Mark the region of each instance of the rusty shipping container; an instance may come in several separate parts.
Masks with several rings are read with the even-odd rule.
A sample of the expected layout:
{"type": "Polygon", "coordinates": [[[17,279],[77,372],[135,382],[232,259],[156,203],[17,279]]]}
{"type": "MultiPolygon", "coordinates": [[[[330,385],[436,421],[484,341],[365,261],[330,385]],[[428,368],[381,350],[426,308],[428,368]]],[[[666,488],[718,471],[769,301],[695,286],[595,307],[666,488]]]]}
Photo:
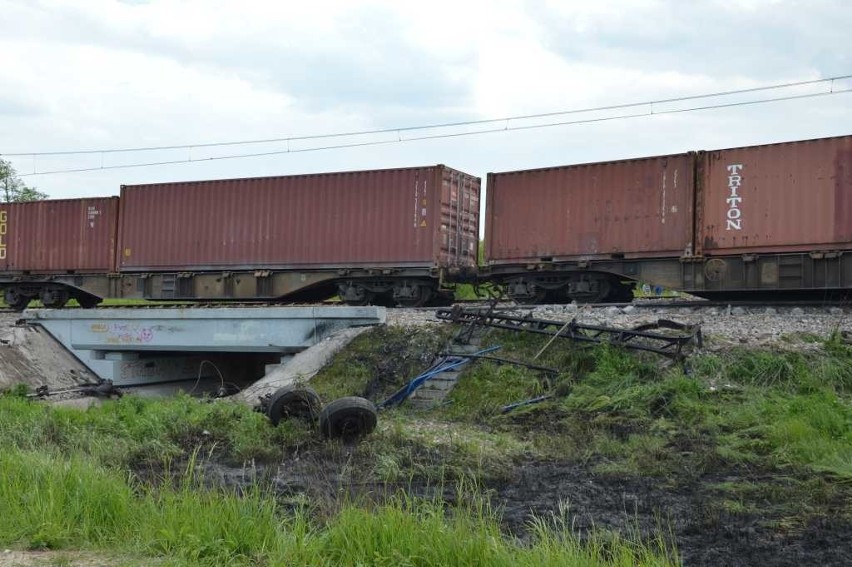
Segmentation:
{"type": "Polygon", "coordinates": [[[118,205],[118,197],[36,201],[32,202],[0,204],[0,267],[4,272],[59,273],[107,273],[114,270],[118,205]]]}
{"type": "Polygon", "coordinates": [[[695,153],[684,153],[656,157],[489,174],[487,186],[486,259],[492,265],[552,260],[556,261],[618,257],[633,258],[683,255],[692,245],[694,169],[695,153]]]}
{"type": "Polygon", "coordinates": [[[699,161],[698,189],[697,242],[704,254],[715,255],[757,252],[798,252],[852,249],[852,136],[838,137],[704,152],[699,161]]]}
{"type": "Polygon", "coordinates": [[[121,272],[165,270],[192,271],[266,268],[273,269],[301,269],[346,267],[430,267],[475,266],[479,219],[480,179],[442,165],[424,167],[272,177],[122,186],[119,262],[121,272]]]}

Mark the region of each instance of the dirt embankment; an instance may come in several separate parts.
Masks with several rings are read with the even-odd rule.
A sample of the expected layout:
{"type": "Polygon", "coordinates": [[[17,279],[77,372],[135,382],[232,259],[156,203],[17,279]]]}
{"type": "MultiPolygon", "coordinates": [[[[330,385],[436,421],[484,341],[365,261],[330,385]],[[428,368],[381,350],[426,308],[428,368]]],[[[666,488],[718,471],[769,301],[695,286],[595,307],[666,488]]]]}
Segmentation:
{"type": "Polygon", "coordinates": [[[18,384],[24,384],[31,388],[47,385],[52,389],[59,389],[94,382],[96,378],[88,369],[69,353],[46,332],[35,326],[15,324],[21,315],[14,313],[0,313],[0,390],[8,389],[18,384]]]}

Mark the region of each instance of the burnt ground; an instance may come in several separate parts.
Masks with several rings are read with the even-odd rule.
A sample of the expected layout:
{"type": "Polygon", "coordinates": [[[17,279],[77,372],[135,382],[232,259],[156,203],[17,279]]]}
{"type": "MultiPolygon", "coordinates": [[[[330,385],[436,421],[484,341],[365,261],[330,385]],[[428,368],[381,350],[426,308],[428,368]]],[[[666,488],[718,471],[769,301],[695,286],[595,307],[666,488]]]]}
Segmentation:
{"type": "MultiPolygon", "coordinates": [[[[374,479],[372,464],[351,447],[335,445],[307,449],[304,453],[294,452],[280,464],[237,467],[209,461],[199,465],[198,476],[205,484],[240,489],[258,485],[272,490],[285,507],[310,506],[319,518],[329,517],[343,501],[379,502],[399,493],[422,498],[441,498],[449,507],[468,500],[472,493],[484,494],[499,516],[506,535],[524,540],[530,538],[530,520],[535,517],[551,520],[560,516],[581,539],[593,531],[609,531],[649,540],[660,536],[675,547],[685,566],[785,566],[818,565],[825,567],[848,565],[852,554],[852,487],[820,499],[819,495],[807,495],[806,500],[817,508],[803,513],[796,502],[798,482],[808,480],[744,470],[696,476],[688,479],[640,477],[594,473],[588,464],[534,460],[516,464],[505,478],[486,481],[458,492],[456,481],[435,482],[414,477],[401,482],[381,482],[374,479]],[[745,497],[742,510],[733,510],[724,503],[730,499],[718,485],[771,487],[751,497],[745,497]]],[[[138,473],[149,480],[160,475],[149,469],[138,473]]]]}
{"type": "MultiPolygon", "coordinates": [[[[531,459],[517,461],[458,493],[456,479],[451,473],[443,483],[432,474],[423,475],[405,470],[392,481],[380,481],[375,460],[360,447],[321,443],[317,440],[300,447],[285,447],[280,463],[243,466],[218,458],[198,464],[200,476],[206,484],[245,489],[258,485],[272,490],[285,507],[311,507],[319,519],[330,516],[346,499],[375,503],[401,492],[418,497],[441,499],[451,505],[467,501],[475,494],[485,494],[500,517],[505,534],[523,539],[530,537],[529,521],[534,517],[545,518],[562,515],[570,529],[583,538],[592,531],[615,531],[630,537],[656,538],[659,534],[673,543],[685,565],[731,566],[818,565],[829,567],[849,564],[852,553],[852,482],[835,479],[821,480],[817,473],[724,466],[698,466],[686,456],[684,466],[666,475],[644,476],[600,472],[599,462],[531,459]]],[[[378,399],[400,385],[384,376],[411,376],[430,362],[432,353],[440,347],[440,338],[420,337],[413,348],[410,332],[403,336],[381,335],[379,350],[366,343],[361,350],[352,349],[327,380],[335,384],[348,376],[363,357],[369,380],[358,382],[360,390],[345,382],[338,395],[357,393],[378,399]]],[[[542,412],[512,420],[513,433],[524,435],[524,430],[544,432],[556,437],[567,433],[554,425],[558,416],[542,412]]],[[[623,419],[612,422],[614,436],[628,436],[644,426],[623,419]]],[[[687,438],[684,445],[676,447],[677,454],[704,453],[698,438],[687,438]]],[[[141,480],[157,482],[164,471],[139,465],[136,471],[141,480]]],[[[438,452],[416,456],[433,469],[440,467],[444,457],[438,452]]],[[[183,466],[172,464],[172,473],[176,479],[184,476],[183,466]]],[[[9,357],[0,352],[0,362],[9,362],[9,357]]]]}
{"type": "MultiPolygon", "coordinates": [[[[720,491],[706,488],[722,480],[726,482],[753,482],[753,478],[736,474],[697,479],[685,485],[669,485],[666,479],[640,478],[593,474],[583,467],[568,463],[538,462],[518,467],[512,480],[494,488],[494,500],[503,505],[503,522],[514,533],[522,532],[531,512],[541,516],[557,513],[560,498],[568,502],[571,525],[581,534],[593,527],[628,533],[634,530],[647,537],[656,532],[671,533],[685,565],[729,565],[733,566],[818,564],[825,565],[847,565],[852,551],[852,523],[838,517],[840,510],[826,510],[823,515],[815,516],[804,525],[784,526],[784,517],[730,512],[719,505],[720,491]]],[[[762,483],[772,479],[760,478],[762,483]]]]}

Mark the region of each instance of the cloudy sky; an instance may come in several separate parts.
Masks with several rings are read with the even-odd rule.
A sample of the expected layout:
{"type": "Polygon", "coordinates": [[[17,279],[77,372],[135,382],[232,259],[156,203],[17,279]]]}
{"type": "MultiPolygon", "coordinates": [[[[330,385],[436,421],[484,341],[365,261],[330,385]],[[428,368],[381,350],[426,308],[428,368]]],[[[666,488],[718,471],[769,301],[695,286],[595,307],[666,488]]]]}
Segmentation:
{"type": "MultiPolygon", "coordinates": [[[[121,184],[396,167],[443,163],[483,177],[488,172],[852,134],[852,93],[756,105],[668,114],[664,111],[824,91],[828,84],[728,97],[652,105],[656,115],[511,131],[514,127],[649,113],[650,106],[440,129],[290,141],[290,154],[209,161],[209,157],[286,151],[287,142],[152,151],[51,156],[8,156],[17,153],[112,149],[274,139],[480,120],[666,99],[852,74],[852,3],[847,0],[614,0],[405,2],[383,1],[70,0],[66,1],[0,0],[3,30],[0,36],[0,153],[23,174],[148,162],[197,160],[186,164],[28,176],[23,179],[55,198],[117,194],[121,184]],[[498,127],[510,131],[414,141],[410,138],[498,127]],[[384,143],[350,148],[298,151],[366,142],[384,143]]],[[[835,81],[834,90],[852,89],[852,80],[835,81]]]]}

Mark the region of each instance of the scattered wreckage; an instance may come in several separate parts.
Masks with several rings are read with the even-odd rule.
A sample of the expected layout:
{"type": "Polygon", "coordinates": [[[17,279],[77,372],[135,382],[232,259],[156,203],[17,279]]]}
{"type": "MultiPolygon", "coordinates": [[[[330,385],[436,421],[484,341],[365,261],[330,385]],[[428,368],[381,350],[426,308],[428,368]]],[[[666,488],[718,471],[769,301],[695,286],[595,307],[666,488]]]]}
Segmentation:
{"type": "MultiPolygon", "coordinates": [[[[498,312],[495,308],[496,302],[492,302],[489,308],[464,308],[458,305],[451,309],[440,309],[435,313],[438,319],[462,326],[452,343],[470,345],[475,337],[488,328],[547,335],[552,337],[533,359],[537,359],[558,337],[583,344],[608,344],[632,350],[654,353],[678,362],[685,360],[688,347],[702,347],[702,336],[700,326],[682,324],[674,321],[663,319],[629,329],[583,324],[574,319],[564,322],[498,312]]],[[[458,352],[454,349],[440,354],[435,363],[377,405],[362,397],[354,396],[338,399],[323,407],[319,395],[312,389],[302,386],[288,386],[262,398],[259,410],[265,413],[274,426],[291,417],[314,422],[326,438],[356,438],[369,434],[375,429],[380,411],[400,405],[430,380],[446,372],[456,371],[467,364],[480,360],[488,360],[500,364],[517,365],[550,375],[557,375],[559,370],[525,362],[496,357],[492,353],[501,346],[491,346],[468,353],[458,352]]],[[[552,398],[553,394],[548,394],[504,406],[501,411],[507,413],[517,408],[539,403],[552,398]]]]}
{"type": "MultiPolygon", "coordinates": [[[[684,361],[689,346],[702,347],[701,328],[697,325],[686,325],[665,319],[628,329],[578,323],[576,319],[560,321],[517,315],[496,310],[496,300],[486,308],[465,308],[461,306],[436,311],[437,319],[461,326],[446,351],[441,353],[433,364],[379,404],[362,397],[348,396],[324,404],[316,391],[300,383],[293,383],[258,397],[256,409],[268,417],[273,427],[288,419],[298,419],[314,424],[325,438],[351,440],[370,434],[377,426],[379,412],[400,405],[431,380],[446,373],[455,372],[475,361],[481,360],[520,366],[551,376],[558,374],[559,370],[535,364],[535,360],[558,339],[566,339],[583,345],[607,344],[633,350],[654,353],[678,362],[684,361]],[[498,357],[493,354],[500,346],[480,348],[472,346],[489,328],[551,336],[530,363],[498,357]],[[452,345],[468,347],[461,351],[452,345]]],[[[119,397],[123,394],[109,379],[97,383],[56,390],[43,386],[28,396],[35,398],[46,398],[53,395],[74,393],[107,398],[119,397]]],[[[503,407],[502,413],[551,399],[554,394],[545,394],[529,400],[520,401],[503,407]]],[[[222,388],[215,397],[226,397],[234,392],[222,388]]]]}

